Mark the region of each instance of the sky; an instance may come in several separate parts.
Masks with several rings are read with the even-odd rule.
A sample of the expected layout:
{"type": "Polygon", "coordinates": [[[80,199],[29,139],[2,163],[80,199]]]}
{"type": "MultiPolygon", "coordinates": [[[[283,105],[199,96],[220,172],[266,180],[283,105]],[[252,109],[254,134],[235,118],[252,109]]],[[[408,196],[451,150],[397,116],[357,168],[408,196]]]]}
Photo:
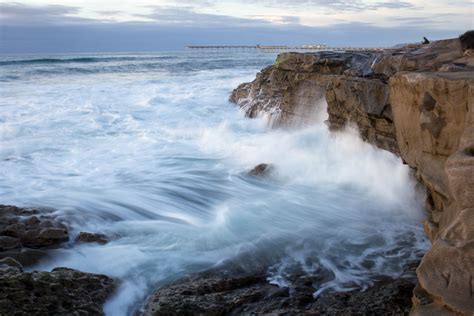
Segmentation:
{"type": "Polygon", "coordinates": [[[451,38],[474,28],[474,0],[392,0],[213,0],[61,0],[40,0],[16,1],[0,0],[0,54],[31,53],[128,52],[142,51],[183,50],[188,45],[289,45],[322,44],[335,46],[386,47],[398,44],[421,41],[423,36],[433,39],[451,38]]]}

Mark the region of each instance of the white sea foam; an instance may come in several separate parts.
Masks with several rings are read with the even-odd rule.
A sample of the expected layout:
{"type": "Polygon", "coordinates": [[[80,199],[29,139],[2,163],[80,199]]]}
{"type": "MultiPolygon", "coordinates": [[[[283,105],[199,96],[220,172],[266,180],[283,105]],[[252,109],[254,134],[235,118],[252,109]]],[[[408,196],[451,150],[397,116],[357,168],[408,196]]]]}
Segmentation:
{"type": "Polygon", "coordinates": [[[398,276],[403,270],[403,265],[418,256],[427,246],[420,225],[423,215],[408,168],[395,156],[362,142],[353,130],[330,135],[323,123],[324,113],[315,112],[315,124],[299,129],[269,129],[264,118],[252,120],[245,119],[236,107],[226,101],[232,88],[253,78],[256,71],[271,60],[264,56],[248,61],[248,56],[236,55],[229,58],[184,56],[163,60],[161,69],[155,60],[147,69],[144,62],[120,61],[121,72],[117,72],[114,64],[92,73],[67,73],[61,63],[50,66],[48,75],[39,75],[33,67],[7,68],[24,79],[4,83],[0,105],[2,113],[0,124],[0,202],[6,204],[53,207],[70,222],[73,237],[80,231],[103,232],[113,239],[106,245],[82,245],[58,249],[52,260],[43,262],[33,268],[44,269],[62,266],[111,275],[122,280],[118,293],[106,303],[107,315],[129,314],[154,288],[188,273],[201,270],[243,254],[251,254],[238,259],[242,265],[271,265],[269,281],[282,285],[291,285],[291,275],[298,269],[315,276],[322,273],[328,277],[315,285],[315,293],[330,289],[343,290],[368,285],[376,275],[398,276]],[[276,168],[269,178],[250,178],[246,172],[259,163],[271,163],[276,168]],[[254,64],[253,68],[245,67],[246,63],[254,64]]]}

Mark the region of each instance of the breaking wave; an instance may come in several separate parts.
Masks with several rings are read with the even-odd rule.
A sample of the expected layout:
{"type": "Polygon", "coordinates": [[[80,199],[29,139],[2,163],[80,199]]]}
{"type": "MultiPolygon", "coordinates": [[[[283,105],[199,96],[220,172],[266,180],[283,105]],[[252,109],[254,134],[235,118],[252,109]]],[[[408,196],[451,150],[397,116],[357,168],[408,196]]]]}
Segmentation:
{"type": "Polygon", "coordinates": [[[269,129],[264,118],[249,120],[227,101],[230,90],[242,82],[252,80],[259,69],[273,62],[274,56],[265,55],[197,56],[190,54],[173,55],[160,61],[162,54],[153,61],[157,65],[138,75],[133,67],[141,67],[140,56],[111,56],[107,62],[101,57],[61,57],[52,62],[40,57],[8,66],[8,76],[28,77],[28,72],[41,70],[36,80],[11,79],[2,83],[0,135],[0,203],[23,206],[52,207],[71,224],[71,239],[80,231],[103,232],[113,240],[105,245],[71,244],[56,250],[52,259],[42,262],[33,268],[46,269],[61,266],[110,275],[121,280],[120,290],[105,306],[108,315],[129,315],[154,288],[190,273],[202,270],[232,259],[246,267],[257,265],[269,267],[269,282],[290,287],[295,277],[304,272],[312,278],[315,295],[325,291],[367,287],[378,276],[398,277],[406,265],[418,258],[428,245],[420,226],[423,216],[422,207],[408,168],[395,156],[366,144],[351,130],[338,134],[330,134],[319,116],[315,124],[297,129],[269,129]],[[268,177],[258,178],[249,175],[248,171],[259,163],[271,163],[275,170],[268,177]],[[73,62],[80,63],[87,74],[70,75],[73,62]],[[111,68],[120,67],[119,58],[129,58],[125,67],[110,72],[111,68]],[[101,71],[94,70],[100,60],[101,71]]]}

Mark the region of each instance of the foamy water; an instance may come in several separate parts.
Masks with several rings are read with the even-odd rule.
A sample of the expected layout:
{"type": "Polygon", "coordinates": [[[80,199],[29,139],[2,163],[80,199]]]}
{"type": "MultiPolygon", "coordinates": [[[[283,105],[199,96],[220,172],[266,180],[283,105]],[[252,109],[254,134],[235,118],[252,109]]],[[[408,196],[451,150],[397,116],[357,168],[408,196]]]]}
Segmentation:
{"type": "Polygon", "coordinates": [[[427,246],[421,227],[423,212],[407,167],[395,156],[362,142],[353,130],[331,136],[323,123],[324,111],[313,125],[298,129],[269,129],[264,118],[252,120],[244,118],[239,109],[227,101],[230,91],[241,82],[252,80],[259,69],[273,62],[274,56],[245,54],[204,56],[181,53],[169,54],[3,57],[0,66],[0,203],[53,208],[71,224],[72,237],[80,231],[103,232],[113,240],[105,245],[71,243],[56,251],[52,260],[43,262],[33,268],[49,270],[58,265],[114,276],[121,280],[120,288],[105,306],[107,315],[129,315],[157,287],[189,273],[204,270],[228,259],[237,258],[245,267],[269,266],[269,282],[285,286],[290,286],[289,276],[296,268],[312,275],[325,274],[325,281],[315,286],[315,295],[327,290],[345,290],[367,286],[379,275],[399,277],[405,264],[419,257],[427,246]],[[255,178],[247,175],[247,171],[259,163],[272,163],[276,168],[269,178],[255,178]]]}

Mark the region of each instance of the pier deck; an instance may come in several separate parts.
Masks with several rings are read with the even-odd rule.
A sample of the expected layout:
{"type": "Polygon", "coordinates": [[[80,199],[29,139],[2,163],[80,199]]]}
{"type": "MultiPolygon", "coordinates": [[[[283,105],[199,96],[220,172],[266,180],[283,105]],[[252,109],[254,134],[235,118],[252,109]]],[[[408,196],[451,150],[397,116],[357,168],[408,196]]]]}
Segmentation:
{"type": "Polygon", "coordinates": [[[186,47],[188,50],[196,52],[261,52],[265,53],[284,52],[295,51],[308,52],[315,51],[313,52],[322,51],[361,51],[361,52],[365,51],[372,52],[390,50],[394,48],[385,48],[363,47],[334,47],[323,45],[311,45],[295,46],[273,45],[268,46],[256,45],[191,45],[186,47]]]}

